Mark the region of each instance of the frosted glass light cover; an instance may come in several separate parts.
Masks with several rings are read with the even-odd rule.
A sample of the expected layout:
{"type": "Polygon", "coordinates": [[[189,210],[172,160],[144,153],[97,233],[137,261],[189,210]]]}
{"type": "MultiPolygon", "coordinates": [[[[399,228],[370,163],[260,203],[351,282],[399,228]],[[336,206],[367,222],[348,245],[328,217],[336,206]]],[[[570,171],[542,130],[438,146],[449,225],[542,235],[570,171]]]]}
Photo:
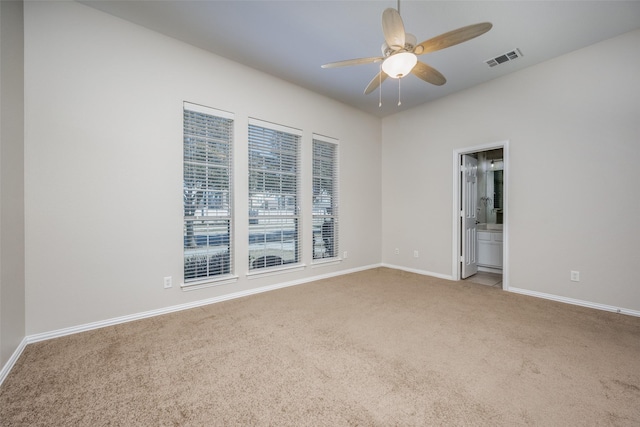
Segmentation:
{"type": "Polygon", "coordinates": [[[386,58],[382,64],[382,70],[390,77],[398,79],[403,77],[410,73],[417,62],[417,58],[415,54],[408,52],[402,52],[389,56],[391,57],[386,58]]]}

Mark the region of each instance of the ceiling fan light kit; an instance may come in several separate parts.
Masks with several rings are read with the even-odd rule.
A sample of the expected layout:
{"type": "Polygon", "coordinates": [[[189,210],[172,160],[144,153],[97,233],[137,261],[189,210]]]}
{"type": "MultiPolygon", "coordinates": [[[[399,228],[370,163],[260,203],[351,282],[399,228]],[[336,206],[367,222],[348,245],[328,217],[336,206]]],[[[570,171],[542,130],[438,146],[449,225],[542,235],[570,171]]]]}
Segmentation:
{"type": "Polygon", "coordinates": [[[416,55],[410,52],[400,52],[385,59],[382,65],[382,69],[389,77],[399,79],[410,73],[417,63],[417,59],[416,55]]]}
{"type": "Polygon", "coordinates": [[[385,41],[382,45],[382,56],[340,61],[322,65],[322,68],[330,68],[373,63],[382,61],[380,72],[371,81],[363,93],[368,94],[378,88],[387,77],[401,79],[411,73],[424,81],[438,86],[446,83],[446,78],[437,70],[422,62],[418,61],[417,56],[450,47],[482,35],[492,28],[492,24],[487,22],[466,26],[440,35],[417,44],[415,35],[405,32],[403,22],[399,12],[400,5],[398,0],[398,10],[389,7],[382,13],[382,27],[385,41]]]}

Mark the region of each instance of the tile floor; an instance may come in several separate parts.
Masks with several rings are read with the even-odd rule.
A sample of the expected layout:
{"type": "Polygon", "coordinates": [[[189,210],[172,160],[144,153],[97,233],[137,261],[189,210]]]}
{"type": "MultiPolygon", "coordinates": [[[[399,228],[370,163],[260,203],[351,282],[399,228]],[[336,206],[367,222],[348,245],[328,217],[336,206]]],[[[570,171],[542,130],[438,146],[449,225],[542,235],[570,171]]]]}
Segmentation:
{"type": "Polygon", "coordinates": [[[471,276],[463,281],[479,284],[485,285],[498,288],[502,288],[502,275],[494,273],[480,271],[472,276],[471,276]]]}

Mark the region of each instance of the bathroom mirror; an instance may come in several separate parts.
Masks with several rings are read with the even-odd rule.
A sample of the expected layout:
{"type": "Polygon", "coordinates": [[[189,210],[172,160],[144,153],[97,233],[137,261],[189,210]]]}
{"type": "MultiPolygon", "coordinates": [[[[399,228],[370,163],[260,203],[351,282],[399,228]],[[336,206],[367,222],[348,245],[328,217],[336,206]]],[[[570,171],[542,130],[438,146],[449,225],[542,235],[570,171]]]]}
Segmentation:
{"type": "Polygon", "coordinates": [[[478,219],[480,223],[493,224],[503,224],[503,169],[504,165],[502,157],[502,150],[493,150],[480,153],[478,157],[479,163],[478,186],[478,219]]]}
{"type": "Polygon", "coordinates": [[[484,202],[482,202],[482,206],[485,210],[486,219],[486,223],[493,224],[502,224],[502,213],[503,205],[502,201],[503,187],[503,170],[498,170],[492,171],[490,170],[486,172],[486,194],[484,202]]]}

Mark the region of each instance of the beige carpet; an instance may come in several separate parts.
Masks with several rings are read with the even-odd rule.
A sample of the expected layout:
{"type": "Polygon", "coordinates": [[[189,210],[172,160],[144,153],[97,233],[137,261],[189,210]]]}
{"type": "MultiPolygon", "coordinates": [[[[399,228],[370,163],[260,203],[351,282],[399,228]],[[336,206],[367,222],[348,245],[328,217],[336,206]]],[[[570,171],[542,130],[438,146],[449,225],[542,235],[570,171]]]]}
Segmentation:
{"type": "Polygon", "coordinates": [[[556,426],[640,426],[640,319],[532,298],[473,283],[453,282],[382,268],[292,287],[236,300],[29,345],[0,389],[0,424],[27,426],[224,426],[228,425],[319,426],[414,426],[433,425],[506,426],[523,425],[556,426]]]}

